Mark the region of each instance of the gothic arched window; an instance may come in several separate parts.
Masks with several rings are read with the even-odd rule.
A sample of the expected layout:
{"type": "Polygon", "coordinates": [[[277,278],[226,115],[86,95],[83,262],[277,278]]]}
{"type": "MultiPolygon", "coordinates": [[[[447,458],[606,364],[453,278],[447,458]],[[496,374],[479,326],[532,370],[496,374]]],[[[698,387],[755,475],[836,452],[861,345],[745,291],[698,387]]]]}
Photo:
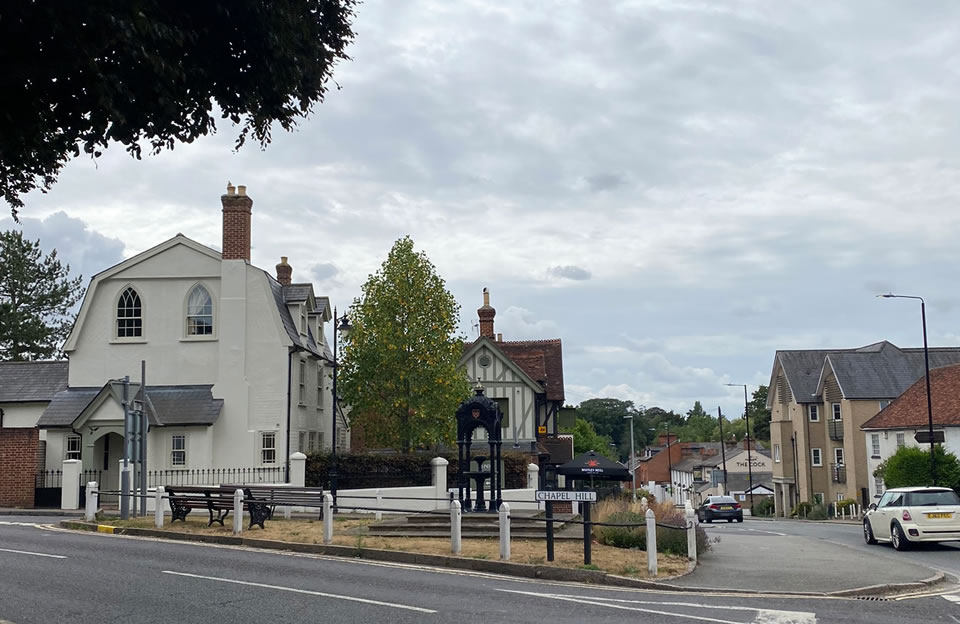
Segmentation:
{"type": "Polygon", "coordinates": [[[143,327],[142,308],[140,296],[132,287],[128,287],[121,294],[117,304],[117,329],[116,334],[118,338],[141,337],[143,327]]]}
{"type": "Polygon", "coordinates": [[[187,336],[209,336],[213,334],[213,306],[211,296],[203,286],[198,284],[190,292],[187,302],[187,336]]]}

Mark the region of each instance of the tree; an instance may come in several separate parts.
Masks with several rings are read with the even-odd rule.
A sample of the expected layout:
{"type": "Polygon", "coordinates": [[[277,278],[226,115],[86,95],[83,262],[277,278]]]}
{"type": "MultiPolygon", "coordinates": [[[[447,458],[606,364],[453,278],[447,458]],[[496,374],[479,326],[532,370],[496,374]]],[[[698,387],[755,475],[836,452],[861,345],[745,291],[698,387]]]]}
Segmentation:
{"type": "Polygon", "coordinates": [[[30,2],[6,3],[0,11],[0,67],[4,68],[4,103],[0,119],[0,191],[14,212],[24,205],[20,196],[36,188],[49,189],[66,162],[81,151],[97,158],[110,142],[120,142],[132,156],[140,158],[142,144],[149,143],[152,154],[215,132],[214,103],[220,117],[242,127],[235,145],[240,148],[251,135],[264,148],[270,141],[273,122],[289,131],[324,98],[335,63],[348,58],[345,49],[355,36],[351,26],[356,0],[213,0],[189,3],[172,3],[156,0],[131,2],[89,1],[64,3],[30,2]]]}
{"type": "Polygon", "coordinates": [[[349,314],[352,330],[345,342],[340,372],[341,396],[352,409],[351,419],[362,428],[368,442],[409,452],[415,448],[453,442],[455,435],[455,412],[460,402],[470,394],[469,383],[463,370],[458,367],[464,341],[455,334],[459,319],[459,306],[425,254],[416,252],[409,236],[396,242],[378,272],[370,276],[362,288],[362,296],[354,301],[349,314]]]}
{"type": "Polygon", "coordinates": [[[577,409],[577,416],[591,424],[598,435],[605,436],[617,445],[620,457],[626,460],[630,451],[630,421],[628,417],[632,416],[634,420],[634,448],[637,452],[646,445],[649,422],[645,417],[643,411],[635,408],[632,401],[625,401],[612,398],[599,398],[582,401],[577,409]]]}
{"type": "Polygon", "coordinates": [[[715,441],[719,439],[719,425],[717,419],[710,415],[704,410],[700,401],[695,401],[694,407],[687,412],[685,424],[679,428],[677,432],[678,441],[715,441]]]}
{"type": "MultiPolygon", "coordinates": [[[[909,446],[905,446],[898,449],[896,453],[880,464],[874,472],[874,476],[882,478],[887,488],[924,486],[930,483],[930,453],[928,449],[909,446]]],[[[956,455],[945,450],[942,445],[937,445],[934,457],[937,479],[937,486],[952,488],[960,493],[960,462],[956,455]]]]}
{"type": "Polygon", "coordinates": [[[82,297],[81,277],[69,279],[69,266],[59,263],[56,250],[42,258],[39,241],[25,240],[21,231],[10,230],[0,233],[0,359],[16,361],[53,358],[58,354],[60,344],[70,332],[74,317],[69,311],[82,297]]]}
{"type": "Polygon", "coordinates": [[[579,455],[586,452],[593,451],[616,461],[618,453],[616,449],[612,446],[613,443],[610,437],[598,434],[591,423],[582,418],[577,417],[575,425],[572,431],[574,444],[574,454],[579,455]]]}
{"type": "Polygon", "coordinates": [[[752,394],[752,400],[748,403],[751,422],[752,434],[756,439],[770,441],[770,432],[771,412],[766,406],[768,391],[768,387],[764,385],[760,385],[756,391],[752,394]]]}

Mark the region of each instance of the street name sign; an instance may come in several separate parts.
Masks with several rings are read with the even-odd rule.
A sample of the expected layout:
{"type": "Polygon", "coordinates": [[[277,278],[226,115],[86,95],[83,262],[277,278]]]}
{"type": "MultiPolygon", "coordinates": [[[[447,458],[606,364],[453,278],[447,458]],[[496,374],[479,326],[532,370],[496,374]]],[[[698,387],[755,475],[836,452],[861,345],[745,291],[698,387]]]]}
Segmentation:
{"type": "Polygon", "coordinates": [[[546,491],[536,490],[536,501],[582,502],[597,502],[597,493],[594,491],[573,491],[551,490],[546,491]]]}
{"type": "MultiPolygon", "coordinates": [[[[915,435],[915,439],[917,443],[928,444],[931,442],[930,437],[930,431],[918,431],[915,435]]],[[[935,430],[933,433],[933,442],[938,443],[944,443],[945,439],[944,430],[935,430]]]]}

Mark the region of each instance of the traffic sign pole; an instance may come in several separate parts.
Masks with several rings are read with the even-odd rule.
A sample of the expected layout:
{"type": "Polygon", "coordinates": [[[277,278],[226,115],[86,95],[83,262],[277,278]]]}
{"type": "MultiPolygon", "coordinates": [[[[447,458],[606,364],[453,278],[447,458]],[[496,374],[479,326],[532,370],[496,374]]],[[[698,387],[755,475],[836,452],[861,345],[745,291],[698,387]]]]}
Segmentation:
{"type": "Polygon", "coordinates": [[[546,557],[548,562],[554,562],[554,534],[553,511],[553,501],[546,501],[545,505],[546,513],[546,557]]]}

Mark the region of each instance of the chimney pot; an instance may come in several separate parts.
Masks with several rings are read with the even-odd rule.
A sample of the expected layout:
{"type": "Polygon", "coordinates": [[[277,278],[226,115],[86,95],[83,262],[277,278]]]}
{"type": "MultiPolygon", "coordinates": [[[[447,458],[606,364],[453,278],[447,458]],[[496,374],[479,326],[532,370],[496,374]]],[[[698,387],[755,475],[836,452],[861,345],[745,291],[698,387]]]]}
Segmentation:
{"type": "Polygon", "coordinates": [[[236,187],[230,183],[228,182],[226,195],[234,195],[235,193],[236,187]]]}
{"type": "Polygon", "coordinates": [[[502,337],[502,333],[497,333],[497,342],[501,342],[503,341],[502,337]]]}
{"type": "Polygon", "coordinates": [[[483,297],[484,305],[478,309],[479,322],[480,326],[480,336],[494,339],[496,335],[494,331],[494,319],[496,312],[494,308],[489,305],[489,292],[487,288],[483,288],[483,297]]]}
{"type": "Polygon", "coordinates": [[[237,194],[240,196],[246,196],[246,186],[244,185],[238,185],[237,188],[237,194]]]}

